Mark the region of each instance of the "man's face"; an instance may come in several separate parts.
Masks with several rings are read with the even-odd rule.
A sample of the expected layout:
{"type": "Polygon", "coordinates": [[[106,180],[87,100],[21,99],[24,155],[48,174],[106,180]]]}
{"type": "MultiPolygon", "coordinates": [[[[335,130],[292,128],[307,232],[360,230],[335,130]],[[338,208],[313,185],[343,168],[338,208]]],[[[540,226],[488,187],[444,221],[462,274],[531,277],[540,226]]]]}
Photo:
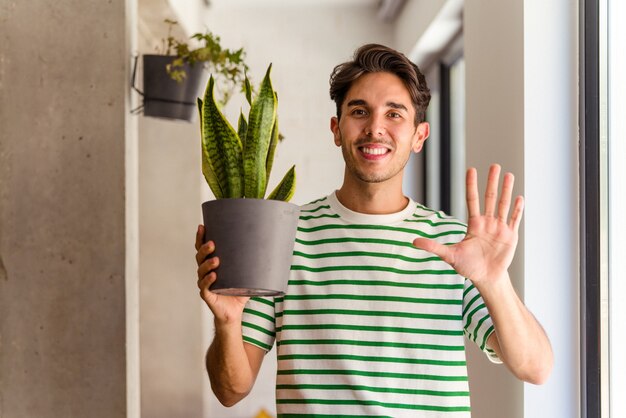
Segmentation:
{"type": "Polygon", "coordinates": [[[379,183],[392,180],[401,182],[403,169],[408,161],[411,151],[419,153],[429,133],[429,127],[426,122],[415,126],[415,111],[408,91],[400,78],[393,74],[385,72],[367,73],[357,79],[348,91],[341,108],[341,119],[331,118],[331,128],[336,146],[341,146],[346,166],[346,176],[353,176],[355,180],[368,183],[379,183]]]}

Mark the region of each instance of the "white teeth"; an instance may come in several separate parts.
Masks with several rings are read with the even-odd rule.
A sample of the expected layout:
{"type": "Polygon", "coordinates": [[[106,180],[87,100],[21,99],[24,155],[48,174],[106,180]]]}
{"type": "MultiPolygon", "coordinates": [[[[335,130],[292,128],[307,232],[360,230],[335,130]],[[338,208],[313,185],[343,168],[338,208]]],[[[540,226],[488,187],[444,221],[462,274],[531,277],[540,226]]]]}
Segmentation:
{"type": "Polygon", "coordinates": [[[365,148],[362,148],[363,153],[373,155],[382,155],[386,153],[387,153],[387,149],[378,147],[376,148],[369,148],[363,147],[365,148]]]}

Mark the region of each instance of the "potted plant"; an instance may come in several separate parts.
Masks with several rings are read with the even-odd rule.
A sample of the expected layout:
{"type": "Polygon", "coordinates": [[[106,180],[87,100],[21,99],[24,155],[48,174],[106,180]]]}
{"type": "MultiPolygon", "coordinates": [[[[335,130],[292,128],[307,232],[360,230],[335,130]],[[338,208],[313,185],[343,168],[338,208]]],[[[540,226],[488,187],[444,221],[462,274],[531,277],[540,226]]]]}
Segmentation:
{"type": "Polygon", "coordinates": [[[279,183],[265,199],[279,135],[277,112],[277,96],[272,86],[270,64],[253,101],[249,79],[244,80],[245,95],[250,107],[248,119],[241,112],[236,131],[221,111],[215,97],[215,81],[212,75],[209,79],[203,99],[197,100],[200,117],[202,152],[202,172],[216,199],[202,204],[205,229],[205,241],[211,239],[216,243],[215,255],[220,258],[220,265],[217,270],[218,280],[210,289],[216,293],[234,295],[278,295],[286,291],[299,213],[298,206],[288,203],[295,190],[295,166],[291,167],[279,183]]]}
{"type": "Polygon", "coordinates": [[[195,33],[190,38],[197,47],[193,47],[185,41],[175,38],[172,34],[172,28],[178,23],[171,20],[165,20],[169,26],[168,33],[158,54],[148,54],[143,56],[143,91],[136,90],[143,96],[143,114],[148,116],[191,121],[196,113],[196,98],[200,92],[206,71],[215,75],[217,81],[218,101],[223,107],[236,89],[243,90],[245,74],[248,68],[244,60],[246,54],[243,48],[233,50],[222,47],[220,38],[209,31],[202,33],[195,33]]]}

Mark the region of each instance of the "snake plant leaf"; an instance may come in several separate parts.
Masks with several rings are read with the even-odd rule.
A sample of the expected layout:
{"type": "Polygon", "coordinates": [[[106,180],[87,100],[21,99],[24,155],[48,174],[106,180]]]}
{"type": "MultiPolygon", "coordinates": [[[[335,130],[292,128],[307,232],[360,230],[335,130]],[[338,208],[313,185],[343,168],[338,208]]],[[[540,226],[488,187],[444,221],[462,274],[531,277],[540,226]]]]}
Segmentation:
{"type": "Polygon", "coordinates": [[[246,135],[246,146],[244,150],[243,160],[244,180],[244,196],[248,198],[257,198],[262,199],[265,195],[267,185],[266,170],[266,163],[268,151],[272,135],[272,130],[276,117],[277,102],[275,93],[272,86],[270,75],[272,65],[270,64],[261,85],[257,96],[251,106],[248,121],[248,127],[246,135]]]}
{"type": "Polygon", "coordinates": [[[230,198],[238,198],[243,197],[242,166],[242,143],[234,129],[219,109],[215,99],[214,90],[215,80],[211,76],[205,92],[202,110],[202,138],[203,148],[207,154],[209,162],[223,192],[223,197],[230,198]]]}
{"type": "Polygon", "coordinates": [[[245,74],[244,85],[245,96],[248,103],[250,106],[252,103],[252,88],[249,80],[247,76],[247,74],[245,74]]]}
{"type": "Polygon", "coordinates": [[[290,168],[281,181],[278,185],[270,194],[267,199],[284,201],[287,202],[293,197],[295,190],[296,178],[295,165],[290,168]]]}
{"type": "Polygon", "coordinates": [[[266,182],[269,182],[270,175],[273,164],[276,146],[279,141],[278,115],[275,120],[274,125],[272,129],[271,139],[267,155],[266,162],[266,182]]]}
{"type": "Polygon", "coordinates": [[[245,143],[246,133],[248,125],[242,110],[240,114],[238,122],[238,135],[241,141],[244,148],[245,150],[245,143]]]}
{"type": "MultiPolygon", "coordinates": [[[[202,171],[204,176],[214,195],[218,199],[223,198],[223,192],[215,173],[212,167],[206,150],[204,145],[204,141],[201,141],[202,151],[202,171]]],[[[201,98],[197,98],[197,102],[198,106],[200,122],[201,134],[201,139],[205,136],[202,134],[203,128],[202,114],[203,102],[201,98]]]]}

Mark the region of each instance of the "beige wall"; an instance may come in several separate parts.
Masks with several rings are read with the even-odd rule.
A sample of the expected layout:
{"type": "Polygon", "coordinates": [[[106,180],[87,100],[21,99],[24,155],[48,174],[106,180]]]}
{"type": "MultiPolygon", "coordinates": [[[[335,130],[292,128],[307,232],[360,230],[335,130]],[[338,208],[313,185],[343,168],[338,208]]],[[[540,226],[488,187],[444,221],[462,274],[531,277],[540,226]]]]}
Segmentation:
{"type": "MultiPolygon", "coordinates": [[[[468,167],[473,166],[479,170],[479,189],[484,190],[488,168],[491,163],[500,163],[504,170],[512,172],[516,175],[514,194],[523,194],[524,186],[524,97],[523,0],[504,0],[499,2],[483,1],[466,1],[464,9],[464,51],[466,63],[466,162],[468,167]]],[[[480,418],[523,418],[523,383],[515,379],[505,367],[490,364],[479,351],[470,346],[468,357],[473,413],[480,418]]],[[[524,236],[522,231],[514,263],[509,270],[517,293],[523,298],[524,286],[524,236]]]]}
{"type": "Polygon", "coordinates": [[[139,126],[140,214],[139,219],[140,237],[141,305],[141,388],[142,416],[152,418],[201,417],[203,407],[202,392],[205,375],[203,368],[204,349],[201,325],[202,307],[195,283],[194,239],[195,229],[200,222],[200,189],[203,179],[197,167],[201,165],[196,125],[142,117],[139,126]]]}
{"type": "Polygon", "coordinates": [[[56,2],[34,1],[3,1],[0,5],[0,229],[0,259],[5,271],[0,274],[0,416],[13,418],[48,417],[112,417],[131,416],[135,407],[127,399],[127,389],[134,392],[136,382],[127,383],[126,347],[134,337],[127,334],[126,283],[137,279],[126,274],[129,250],[126,233],[127,201],[134,200],[126,186],[126,170],[133,170],[133,164],[126,165],[126,143],[133,140],[127,121],[129,34],[129,1],[113,0],[107,2],[61,0],[56,2]]]}

